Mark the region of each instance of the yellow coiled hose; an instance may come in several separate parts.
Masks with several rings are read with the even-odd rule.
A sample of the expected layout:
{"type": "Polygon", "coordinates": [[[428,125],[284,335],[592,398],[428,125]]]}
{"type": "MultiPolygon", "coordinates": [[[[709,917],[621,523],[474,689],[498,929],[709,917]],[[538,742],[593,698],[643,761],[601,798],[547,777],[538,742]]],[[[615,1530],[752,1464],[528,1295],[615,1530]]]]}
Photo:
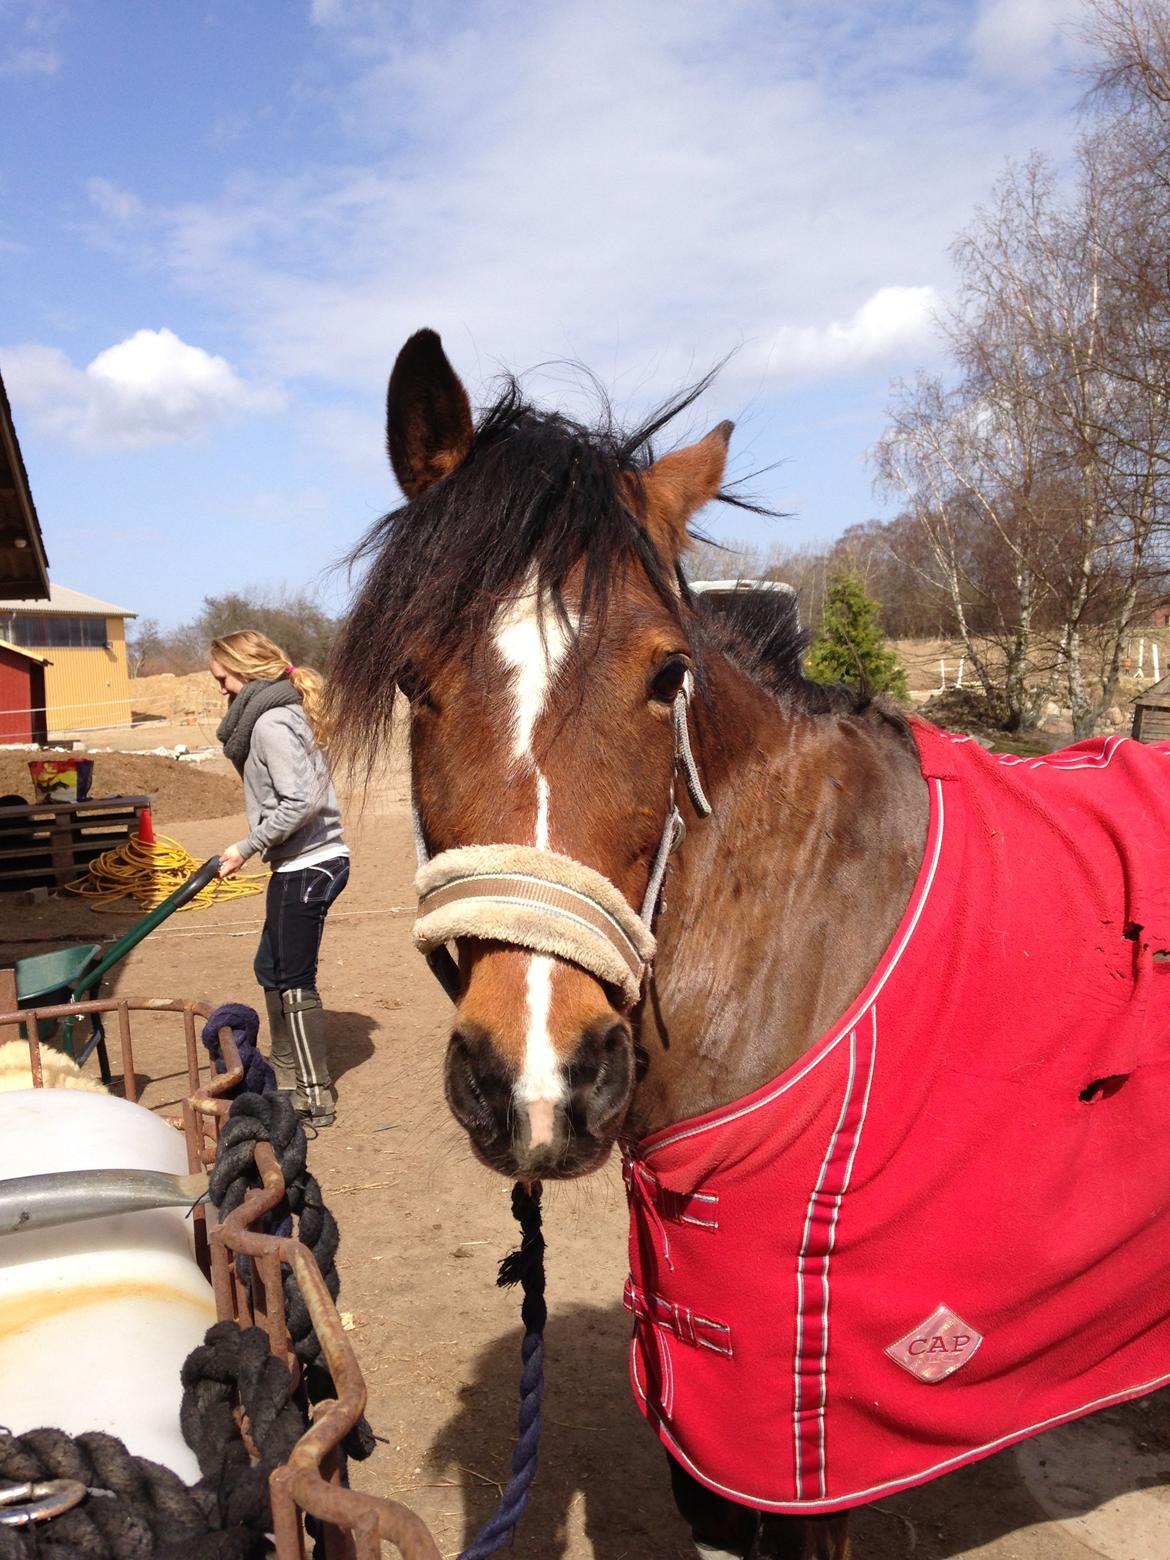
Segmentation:
{"type": "MultiPolygon", "coordinates": [[[[127,897],[135,898],[145,911],[152,910],[184,883],[201,864],[185,848],[172,838],[160,834],[151,842],[144,842],[134,835],[124,843],[101,854],[90,863],[83,877],[65,886],[67,890],[89,900],[95,910],[116,907],[127,897]]],[[[181,909],[188,910],[253,895],[263,891],[269,873],[214,880],[181,909]]]]}

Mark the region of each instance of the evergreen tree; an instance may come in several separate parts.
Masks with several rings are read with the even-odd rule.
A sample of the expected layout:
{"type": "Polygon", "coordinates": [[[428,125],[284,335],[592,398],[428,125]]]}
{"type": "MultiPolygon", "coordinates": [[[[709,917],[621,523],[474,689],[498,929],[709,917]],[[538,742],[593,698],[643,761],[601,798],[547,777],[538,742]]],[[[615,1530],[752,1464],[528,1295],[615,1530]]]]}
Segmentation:
{"type": "Polygon", "coordinates": [[[879,622],[879,604],[867,594],[859,578],[851,574],[839,574],[832,577],[827,588],[824,612],[820,630],[806,657],[805,669],[808,676],[818,681],[863,684],[872,692],[888,692],[902,699],[907,697],[906,676],[884,639],[879,622]]]}

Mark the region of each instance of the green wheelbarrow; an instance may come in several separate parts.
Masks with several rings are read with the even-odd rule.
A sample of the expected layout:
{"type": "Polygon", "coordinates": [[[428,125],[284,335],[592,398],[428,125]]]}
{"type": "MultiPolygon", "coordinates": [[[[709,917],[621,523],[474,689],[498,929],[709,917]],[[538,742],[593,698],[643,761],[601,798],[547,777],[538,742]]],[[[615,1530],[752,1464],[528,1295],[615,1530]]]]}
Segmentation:
{"type": "MultiPolygon", "coordinates": [[[[105,950],[101,944],[79,945],[16,961],[14,968],[18,1009],[64,1006],[81,1000],[94,991],[104,976],[156,927],[193,898],[217,876],[221,858],[211,856],[183,884],[105,950]]],[[[58,1038],[56,1021],[43,1020],[38,1023],[38,1041],[59,1043],[66,1054],[81,1064],[96,1050],[102,1081],[108,1085],[111,1080],[102,1014],[88,1015],[92,1030],[80,1048],[74,1044],[74,1026],[81,1018],[65,1017],[58,1038]]]]}

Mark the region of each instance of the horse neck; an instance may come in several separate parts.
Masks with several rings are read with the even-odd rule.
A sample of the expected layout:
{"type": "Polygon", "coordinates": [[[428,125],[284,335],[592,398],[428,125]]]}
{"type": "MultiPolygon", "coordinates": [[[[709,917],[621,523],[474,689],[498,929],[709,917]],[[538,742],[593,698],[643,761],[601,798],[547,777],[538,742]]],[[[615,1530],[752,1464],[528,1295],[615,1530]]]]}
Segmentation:
{"type": "Polygon", "coordinates": [[[721,659],[710,667],[710,693],[692,710],[694,748],[713,809],[710,819],[687,818],[688,832],[668,879],[657,927],[658,950],[640,1024],[645,1067],[626,1128],[637,1136],[739,1098],[777,1075],[817,1040],[859,994],[897,927],[913,887],[925,844],[929,802],[911,737],[879,712],[809,714],[787,706],[721,659]]]}

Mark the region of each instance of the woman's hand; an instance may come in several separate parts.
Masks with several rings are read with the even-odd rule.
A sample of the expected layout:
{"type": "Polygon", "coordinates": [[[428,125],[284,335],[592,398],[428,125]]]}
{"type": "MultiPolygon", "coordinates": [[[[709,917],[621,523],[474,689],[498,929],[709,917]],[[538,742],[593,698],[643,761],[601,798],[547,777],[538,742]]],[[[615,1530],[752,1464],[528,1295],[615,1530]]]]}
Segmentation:
{"type": "Polygon", "coordinates": [[[245,859],[240,853],[236,845],[231,845],[223,850],[220,854],[220,863],[218,873],[218,878],[224,878],[238,871],[244,864],[245,859]]]}

